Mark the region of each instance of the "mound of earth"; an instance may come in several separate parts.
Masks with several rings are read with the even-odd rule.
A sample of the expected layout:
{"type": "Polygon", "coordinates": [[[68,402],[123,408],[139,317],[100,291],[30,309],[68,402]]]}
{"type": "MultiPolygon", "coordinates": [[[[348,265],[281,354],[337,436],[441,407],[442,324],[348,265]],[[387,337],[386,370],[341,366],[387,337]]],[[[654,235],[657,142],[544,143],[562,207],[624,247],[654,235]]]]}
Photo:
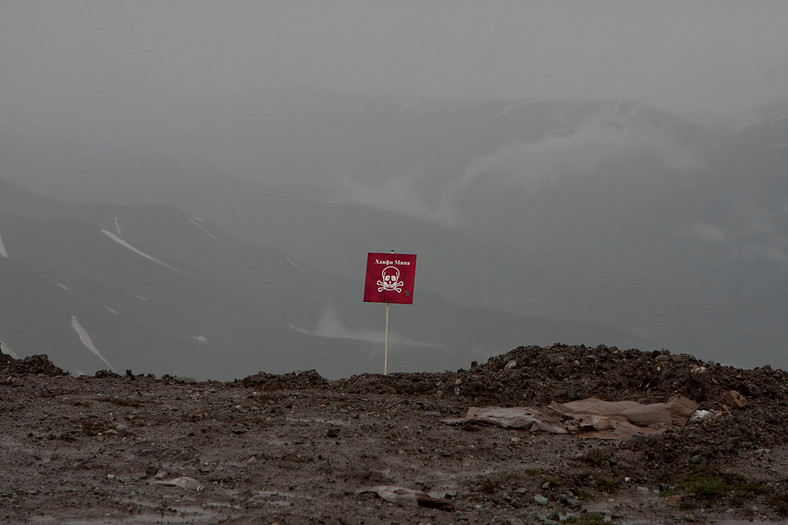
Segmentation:
{"type": "Polygon", "coordinates": [[[40,375],[51,376],[66,375],[65,371],[57,367],[50,361],[46,355],[40,355],[28,356],[21,360],[15,359],[8,355],[4,354],[0,351],[0,376],[23,375],[40,375]]]}
{"type": "Polygon", "coordinates": [[[581,523],[768,522],[788,517],[788,373],[767,367],[745,370],[697,360],[693,356],[612,348],[556,345],[521,347],[465,369],[438,373],[360,375],[330,382],[312,371],[275,375],[262,372],[228,383],[103,371],[91,376],[70,377],[41,355],[18,360],[0,354],[0,462],[0,521],[6,523],[581,523]],[[464,416],[470,407],[540,407],[593,397],[608,401],[664,402],[676,394],[695,401],[700,409],[685,427],[618,440],[585,439],[579,434],[545,434],[473,424],[450,426],[442,421],[464,416]]]}

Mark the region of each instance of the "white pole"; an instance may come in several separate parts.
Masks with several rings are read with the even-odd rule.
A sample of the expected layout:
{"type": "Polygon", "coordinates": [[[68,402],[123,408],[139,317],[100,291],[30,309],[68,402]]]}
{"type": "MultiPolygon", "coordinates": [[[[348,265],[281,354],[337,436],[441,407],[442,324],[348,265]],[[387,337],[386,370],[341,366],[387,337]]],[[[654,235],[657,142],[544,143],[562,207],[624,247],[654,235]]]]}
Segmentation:
{"type": "MultiPolygon", "coordinates": [[[[386,301],[386,312],[385,335],[384,363],[384,376],[387,376],[388,360],[388,351],[389,329],[389,313],[390,303],[386,301]]],[[[393,254],[396,252],[392,249],[389,253],[393,254]]]]}
{"type": "Polygon", "coordinates": [[[385,335],[385,342],[384,365],[384,376],[387,375],[388,351],[389,329],[389,311],[390,303],[386,302],[386,312],[385,335]]]}

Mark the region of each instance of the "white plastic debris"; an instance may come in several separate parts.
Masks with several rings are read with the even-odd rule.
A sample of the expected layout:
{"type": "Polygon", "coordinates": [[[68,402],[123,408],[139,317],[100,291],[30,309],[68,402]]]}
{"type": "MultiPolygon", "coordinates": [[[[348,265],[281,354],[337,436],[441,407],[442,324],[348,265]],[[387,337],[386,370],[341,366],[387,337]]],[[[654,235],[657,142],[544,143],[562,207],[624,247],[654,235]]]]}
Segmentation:
{"type": "Polygon", "coordinates": [[[186,490],[191,490],[197,492],[204,490],[204,486],[196,480],[192,478],[187,476],[173,478],[172,479],[159,481],[155,481],[155,483],[168,486],[174,486],[182,488],[186,490]]]}
{"type": "Polygon", "coordinates": [[[442,497],[431,495],[419,490],[415,490],[398,486],[382,485],[360,490],[359,493],[373,493],[385,501],[400,505],[415,505],[444,510],[454,510],[454,503],[450,500],[442,497]]]}
{"type": "Polygon", "coordinates": [[[699,410],[701,409],[695,411],[690,415],[689,420],[690,423],[696,423],[704,420],[712,415],[710,411],[706,410],[699,410]]]}

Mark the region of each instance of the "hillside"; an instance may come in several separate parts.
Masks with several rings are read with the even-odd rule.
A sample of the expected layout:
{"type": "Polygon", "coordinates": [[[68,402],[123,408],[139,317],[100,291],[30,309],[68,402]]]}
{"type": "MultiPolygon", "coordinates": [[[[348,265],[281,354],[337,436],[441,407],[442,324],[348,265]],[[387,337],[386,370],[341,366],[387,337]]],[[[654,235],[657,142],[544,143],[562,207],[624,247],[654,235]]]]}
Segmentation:
{"type": "MultiPolygon", "coordinates": [[[[249,367],[276,373],[313,368],[329,378],[382,370],[384,313],[380,306],[362,303],[364,251],[360,246],[356,254],[360,266],[356,280],[291,256],[273,247],[245,242],[213,223],[166,205],[120,205],[71,202],[45,198],[0,179],[0,289],[0,341],[21,357],[46,351],[55,364],[74,373],[129,369],[221,380],[241,377],[249,367]]],[[[505,312],[463,304],[427,289],[417,289],[415,306],[392,310],[391,345],[392,371],[442,370],[489,357],[488,348],[512,346],[526,334],[530,341],[546,345],[556,340],[608,342],[614,340],[633,345],[643,340],[625,332],[590,323],[505,312]]],[[[423,274],[429,274],[435,262],[427,259],[423,274]]]]}
{"type": "MultiPolygon", "coordinates": [[[[0,178],[51,198],[46,204],[5,202],[0,191],[0,213],[25,217],[48,206],[62,209],[64,200],[95,209],[90,203],[112,203],[139,217],[154,205],[168,209],[166,216],[200,233],[190,220],[201,219],[205,227],[314,272],[341,292],[325,299],[318,292],[306,308],[324,307],[304,323],[292,315],[284,321],[309,332],[326,326],[354,341],[380,327],[376,310],[359,308],[356,291],[366,252],[395,250],[419,255],[417,306],[403,311],[395,329],[407,328],[401,339],[453,346],[458,343],[439,339],[455,334],[458,341],[468,341],[468,315],[446,316],[445,303],[573,325],[571,330],[539,329],[539,321],[496,341],[476,339],[473,351],[512,347],[525,339],[533,344],[592,343],[686,352],[738,366],[786,366],[785,342],[788,245],[785,103],[763,108],[749,126],[723,130],[705,128],[639,100],[493,100],[461,103],[408,97],[371,96],[308,89],[247,92],[227,100],[155,99],[146,110],[147,133],[120,141],[97,135],[81,141],[53,130],[37,132],[0,128],[0,178]],[[422,302],[428,293],[441,298],[422,302]]],[[[117,211],[108,210],[97,228],[114,232],[117,211]]],[[[145,252],[162,259],[175,241],[164,236],[155,240],[165,250],[145,252]]],[[[175,232],[174,226],[151,220],[144,224],[150,231],[175,232]]],[[[260,271],[259,279],[293,284],[293,275],[274,276],[260,271]]],[[[336,377],[341,375],[307,362],[276,369],[313,368],[336,377]]],[[[502,332],[479,321],[477,331],[488,337],[502,332]]],[[[12,256],[11,237],[0,222],[0,231],[12,256]]],[[[135,246],[144,250],[152,239],[149,231],[135,246]]],[[[425,369],[422,363],[408,363],[402,371],[425,369]]],[[[467,353],[449,368],[477,358],[467,353]]],[[[259,333],[232,347],[262,340],[259,333]]],[[[133,217],[120,224],[131,232],[133,217]]],[[[283,346],[270,334],[271,347],[283,346]]],[[[344,374],[376,370],[362,367],[344,374]]]]}

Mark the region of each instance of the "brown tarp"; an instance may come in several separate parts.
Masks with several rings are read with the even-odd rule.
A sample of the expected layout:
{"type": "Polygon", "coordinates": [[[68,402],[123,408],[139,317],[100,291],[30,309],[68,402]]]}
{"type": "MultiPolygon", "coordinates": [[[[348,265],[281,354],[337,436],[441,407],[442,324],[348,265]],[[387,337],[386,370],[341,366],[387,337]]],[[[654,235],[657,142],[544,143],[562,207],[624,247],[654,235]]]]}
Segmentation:
{"type": "Polygon", "coordinates": [[[637,434],[653,434],[685,426],[690,416],[698,408],[698,404],[687,398],[680,396],[674,396],[664,403],[642,404],[635,401],[619,401],[613,402],[592,398],[562,404],[553,402],[545,409],[534,407],[470,407],[465,418],[443,420],[448,424],[481,423],[526,430],[532,432],[540,431],[558,434],[574,433],[582,437],[592,437],[606,439],[625,439],[637,434]]]}

